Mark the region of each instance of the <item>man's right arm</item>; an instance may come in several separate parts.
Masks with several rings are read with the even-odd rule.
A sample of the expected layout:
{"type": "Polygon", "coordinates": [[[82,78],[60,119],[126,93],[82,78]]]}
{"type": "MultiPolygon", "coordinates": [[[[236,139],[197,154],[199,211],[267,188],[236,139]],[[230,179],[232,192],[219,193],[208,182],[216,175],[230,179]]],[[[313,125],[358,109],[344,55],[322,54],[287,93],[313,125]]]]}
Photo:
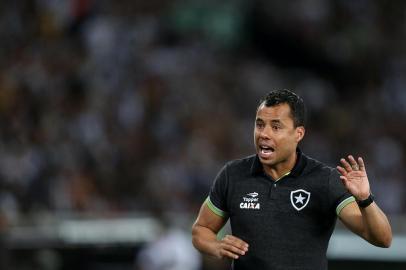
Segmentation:
{"type": "Polygon", "coordinates": [[[217,234],[227,221],[226,218],[216,214],[207,206],[207,201],[201,207],[198,217],[192,227],[192,242],[195,248],[204,253],[219,258],[229,257],[227,258],[237,259],[248,251],[248,244],[242,240],[232,235],[226,235],[223,239],[219,240],[217,238],[217,234]]]}

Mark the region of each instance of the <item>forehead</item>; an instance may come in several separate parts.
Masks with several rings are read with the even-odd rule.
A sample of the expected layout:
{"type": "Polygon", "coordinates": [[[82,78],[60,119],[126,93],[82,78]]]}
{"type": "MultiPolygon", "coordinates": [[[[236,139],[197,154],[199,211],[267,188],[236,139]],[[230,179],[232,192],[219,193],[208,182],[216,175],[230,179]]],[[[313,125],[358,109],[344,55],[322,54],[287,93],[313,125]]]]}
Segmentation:
{"type": "Polygon", "coordinates": [[[263,103],[259,107],[257,111],[256,117],[265,120],[279,120],[283,122],[286,122],[293,121],[290,108],[288,104],[286,103],[279,104],[274,106],[268,107],[263,103]]]}

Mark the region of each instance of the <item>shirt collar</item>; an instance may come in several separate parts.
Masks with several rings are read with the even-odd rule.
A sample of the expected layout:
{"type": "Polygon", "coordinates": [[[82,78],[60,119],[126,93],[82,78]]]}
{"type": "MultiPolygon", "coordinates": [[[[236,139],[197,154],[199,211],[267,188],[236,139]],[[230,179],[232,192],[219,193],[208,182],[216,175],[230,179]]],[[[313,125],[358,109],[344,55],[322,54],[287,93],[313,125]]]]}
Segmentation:
{"type": "MultiPolygon", "coordinates": [[[[295,164],[292,170],[289,175],[295,176],[295,177],[300,175],[303,170],[305,166],[306,161],[304,155],[301,150],[298,147],[296,150],[297,155],[297,159],[295,164]]],[[[260,174],[264,173],[263,166],[259,159],[258,155],[255,155],[255,157],[252,163],[251,168],[251,174],[254,175],[260,174]]]]}

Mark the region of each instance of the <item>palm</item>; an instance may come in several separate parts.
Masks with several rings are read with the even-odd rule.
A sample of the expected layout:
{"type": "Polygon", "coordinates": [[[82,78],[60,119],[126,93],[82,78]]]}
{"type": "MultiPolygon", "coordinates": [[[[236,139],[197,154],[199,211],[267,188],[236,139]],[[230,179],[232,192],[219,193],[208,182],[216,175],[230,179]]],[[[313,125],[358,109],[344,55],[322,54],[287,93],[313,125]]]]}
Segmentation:
{"type": "Polygon", "coordinates": [[[363,162],[362,158],[358,158],[358,162],[350,155],[348,158],[349,162],[344,159],[340,159],[342,166],[337,166],[337,168],[341,174],[340,178],[343,182],[344,185],[351,194],[356,198],[362,200],[369,196],[370,190],[369,182],[365,168],[364,162],[363,162]]]}

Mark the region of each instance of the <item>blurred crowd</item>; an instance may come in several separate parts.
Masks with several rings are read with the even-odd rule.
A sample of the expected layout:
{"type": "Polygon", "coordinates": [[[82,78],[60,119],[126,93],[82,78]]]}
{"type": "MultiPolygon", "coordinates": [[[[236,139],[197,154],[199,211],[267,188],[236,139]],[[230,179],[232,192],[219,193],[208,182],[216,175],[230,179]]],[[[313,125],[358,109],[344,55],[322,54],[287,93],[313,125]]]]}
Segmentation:
{"type": "Polygon", "coordinates": [[[305,153],[334,166],[342,156],[351,153],[364,156],[374,193],[382,208],[390,215],[406,215],[405,174],[403,170],[405,159],[406,80],[404,76],[406,69],[406,1],[335,1],[307,0],[288,3],[275,1],[180,1],[153,0],[149,1],[35,0],[20,0],[0,2],[0,223],[0,227],[41,220],[46,217],[82,214],[101,216],[117,213],[152,212],[156,209],[196,214],[217,172],[226,161],[254,153],[252,131],[256,107],[260,98],[271,90],[288,88],[302,96],[308,108],[307,134],[301,146],[305,153]]]}

